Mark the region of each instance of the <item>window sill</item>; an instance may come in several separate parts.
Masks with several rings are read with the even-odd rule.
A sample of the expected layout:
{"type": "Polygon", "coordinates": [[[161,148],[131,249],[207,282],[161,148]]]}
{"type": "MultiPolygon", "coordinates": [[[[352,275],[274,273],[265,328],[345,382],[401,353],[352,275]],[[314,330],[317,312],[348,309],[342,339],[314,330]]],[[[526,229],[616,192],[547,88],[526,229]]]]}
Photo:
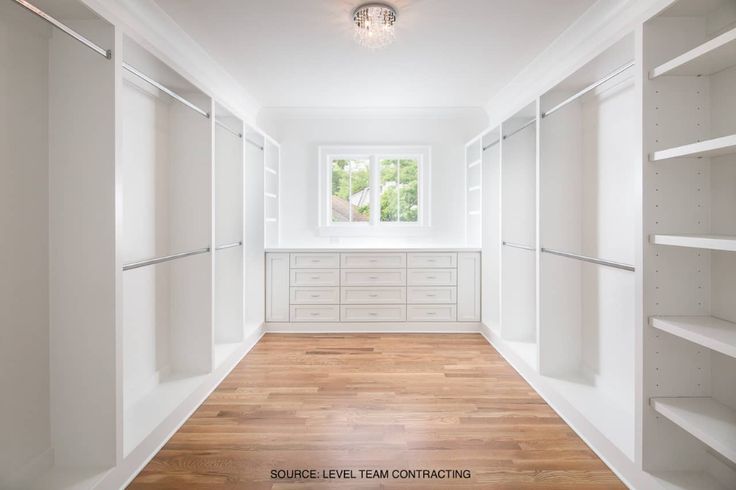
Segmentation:
{"type": "Polygon", "coordinates": [[[408,237],[429,235],[430,228],[426,226],[403,226],[399,225],[395,226],[347,225],[345,226],[320,226],[317,231],[319,236],[328,237],[408,237]]]}

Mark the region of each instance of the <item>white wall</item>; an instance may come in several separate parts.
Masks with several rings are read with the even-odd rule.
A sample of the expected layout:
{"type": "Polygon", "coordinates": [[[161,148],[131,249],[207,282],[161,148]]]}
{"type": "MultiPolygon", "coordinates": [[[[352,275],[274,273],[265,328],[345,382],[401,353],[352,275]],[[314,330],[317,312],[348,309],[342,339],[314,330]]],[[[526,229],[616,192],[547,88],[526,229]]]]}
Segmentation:
{"type": "Polygon", "coordinates": [[[464,241],[464,143],[486,125],[487,119],[483,110],[468,108],[393,112],[350,110],[286,110],[266,109],[259,116],[259,124],[272,134],[281,144],[281,246],[409,246],[413,244],[444,246],[462,245],[464,241]],[[318,235],[318,145],[347,145],[351,144],[372,145],[395,145],[410,144],[431,146],[432,151],[430,203],[431,207],[431,227],[425,235],[410,237],[373,238],[357,237],[328,237],[318,235]]]}

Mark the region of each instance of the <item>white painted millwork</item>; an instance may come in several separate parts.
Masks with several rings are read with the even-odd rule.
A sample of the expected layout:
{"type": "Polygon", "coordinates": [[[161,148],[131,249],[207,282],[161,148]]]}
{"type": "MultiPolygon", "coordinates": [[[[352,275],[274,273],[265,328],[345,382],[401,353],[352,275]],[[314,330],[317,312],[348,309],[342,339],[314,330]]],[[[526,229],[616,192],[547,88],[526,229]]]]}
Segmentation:
{"type": "MultiPolygon", "coordinates": [[[[266,286],[268,311],[280,313],[268,317],[268,322],[288,331],[288,325],[325,322],[340,322],[340,327],[364,324],[368,332],[372,323],[398,323],[396,332],[404,328],[415,330],[414,324],[429,326],[448,321],[447,329],[452,331],[452,324],[472,325],[480,322],[481,306],[481,272],[480,253],[476,250],[391,249],[348,251],[336,249],[326,250],[309,250],[269,249],[265,255],[268,268],[279,272],[269,273],[266,286]],[[337,264],[340,268],[312,268],[317,266],[325,267],[337,264]],[[283,264],[289,264],[288,272],[283,270],[283,264]],[[290,310],[290,319],[283,314],[290,310]]],[[[429,332],[437,329],[428,327],[429,332]]]]}

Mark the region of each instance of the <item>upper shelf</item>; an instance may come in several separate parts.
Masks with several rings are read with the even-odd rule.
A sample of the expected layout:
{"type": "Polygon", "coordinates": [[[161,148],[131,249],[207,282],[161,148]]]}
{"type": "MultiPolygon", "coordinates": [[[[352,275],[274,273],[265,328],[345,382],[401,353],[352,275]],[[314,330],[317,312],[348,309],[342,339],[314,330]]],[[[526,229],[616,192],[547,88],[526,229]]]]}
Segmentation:
{"type": "Polygon", "coordinates": [[[651,399],[651,405],[654,410],[706,444],[732,462],[736,462],[736,411],[710,397],[692,397],[674,398],[665,397],[651,399]]]}
{"type": "Polygon", "coordinates": [[[676,158],[694,158],[715,157],[733,153],[736,153],[736,135],[730,135],[695,143],[654,152],[650,156],[650,161],[654,162],[676,158]]]}
{"type": "Polygon", "coordinates": [[[653,327],[718,352],[736,358],[736,324],[708,316],[662,316],[650,318],[650,325],[653,327]]]}
{"type": "Polygon", "coordinates": [[[653,69],[648,76],[652,79],[665,75],[696,76],[710,75],[736,65],[736,27],[717,37],[653,69]]]}
{"type": "Polygon", "coordinates": [[[652,244],[714,250],[725,251],[736,251],[736,236],[716,235],[652,235],[650,239],[652,244]]]}

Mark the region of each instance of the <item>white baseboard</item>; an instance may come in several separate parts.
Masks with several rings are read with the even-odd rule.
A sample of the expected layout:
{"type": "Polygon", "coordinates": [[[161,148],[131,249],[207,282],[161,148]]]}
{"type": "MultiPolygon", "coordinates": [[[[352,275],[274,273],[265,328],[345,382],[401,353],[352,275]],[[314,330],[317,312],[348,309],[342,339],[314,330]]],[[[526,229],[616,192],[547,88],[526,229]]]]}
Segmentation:
{"type": "Polygon", "coordinates": [[[478,322],[402,322],[390,323],[368,322],[354,322],[348,323],[344,322],[328,323],[265,323],[265,330],[269,333],[478,333],[482,325],[478,322]]]}
{"type": "Polygon", "coordinates": [[[115,490],[126,487],[173,435],[189,418],[251,349],[255,346],[264,334],[264,326],[262,325],[251,333],[243,342],[241,347],[237,350],[219,367],[209,375],[207,380],[194,392],[128,455],[124,460],[108,473],[95,488],[102,490],[115,490]]]}
{"type": "Polygon", "coordinates": [[[640,468],[638,464],[630,459],[603,434],[572,404],[552,387],[546,379],[514,353],[511,349],[507,348],[504,341],[500,336],[485,325],[480,325],[480,332],[486,339],[544,400],[611,469],[629,488],[645,490],[656,489],[661,487],[654,477],[640,468]]]}

